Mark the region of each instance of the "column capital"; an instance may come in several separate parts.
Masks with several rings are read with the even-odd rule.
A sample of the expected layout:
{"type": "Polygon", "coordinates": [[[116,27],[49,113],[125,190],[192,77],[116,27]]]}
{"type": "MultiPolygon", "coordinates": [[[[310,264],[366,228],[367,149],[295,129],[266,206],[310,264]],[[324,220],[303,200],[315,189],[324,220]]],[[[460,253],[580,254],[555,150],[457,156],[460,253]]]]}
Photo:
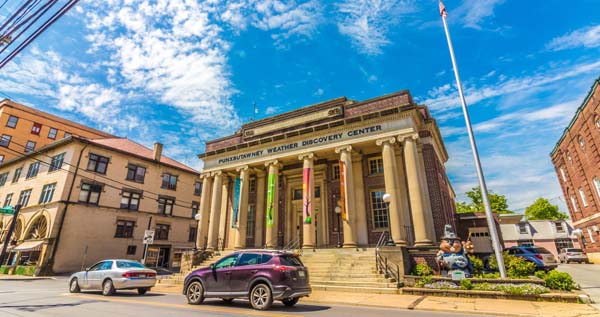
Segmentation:
{"type": "Polygon", "coordinates": [[[335,153],[347,152],[352,153],[353,149],[351,145],[345,145],[347,146],[343,146],[337,147],[335,149],[335,153]]]}
{"type": "Polygon", "coordinates": [[[236,171],[239,173],[245,172],[249,170],[249,166],[245,165],[246,166],[243,166],[236,168],[236,171]]]}
{"type": "Polygon", "coordinates": [[[376,144],[377,146],[381,146],[387,143],[388,144],[392,145],[393,144],[397,141],[396,140],[394,137],[390,137],[388,138],[384,138],[376,140],[376,144]]]}
{"type": "Polygon", "coordinates": [[[211,178],[212,176],[213,175],[209,172],[207,173],[203,173],[198,177],[203,181],[204,181],[208,178],[211,178]]]}
{"type": "Polygon", "coordinates": [[[398,136],[397,138],[400,143],[403,143],[405,140],[410,138],[411,139],[414,141],[418,140],[419,138],[419,137],[418,133],[414,133],[410,134],[407,134],[398,136]]]}
{"type": "Polygon", "coordinates": [[[214,177],[221,176],[223,174],[222,171],[214,171],[216,172],[211,172],[211,175],[209,176],[214,177]]]}
{"type": "Polygon", "coordinates": [[[300,154],[298,157],[299,160],[309,159],[311,160],[316,159],[316,155],[312,152],[308,153],[300,154]]]}
{"type": "Polygon", "coordinates": [[[272,165],[277,166],[275,167],[279,167],[281,166],[281,162],[280,164],[279,160],[275,159],[276,160],[273,160],[265,162],[265,166],[268,167],[272,165]]]}

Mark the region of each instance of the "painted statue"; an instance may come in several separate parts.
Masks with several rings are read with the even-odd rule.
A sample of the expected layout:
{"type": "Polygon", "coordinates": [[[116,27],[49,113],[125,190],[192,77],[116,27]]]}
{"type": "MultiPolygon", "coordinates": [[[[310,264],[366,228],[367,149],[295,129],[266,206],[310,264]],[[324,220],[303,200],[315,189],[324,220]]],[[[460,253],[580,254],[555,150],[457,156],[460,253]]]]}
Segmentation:
{"type": "Polygon", "coordinates": [[[447,224],[444,230],[444,236],[440,244],[440,249],[437,254],[437,259],[441,272],[443,276],[452,276],[453,272],[462,272],[465,277],[472,277],[473,268],[468,256],[468,254],[473,253],[473,246],[470,241],[465,242],[461,242],[460,238],[457,237],[452,228],[452,226],[447,224]]]}

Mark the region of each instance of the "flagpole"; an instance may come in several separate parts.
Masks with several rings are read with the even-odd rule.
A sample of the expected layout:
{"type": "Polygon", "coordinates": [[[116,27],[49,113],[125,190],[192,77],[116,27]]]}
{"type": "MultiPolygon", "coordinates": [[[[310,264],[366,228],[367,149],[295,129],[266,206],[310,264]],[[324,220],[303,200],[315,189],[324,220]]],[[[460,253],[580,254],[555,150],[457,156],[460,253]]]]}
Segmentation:
{"type": "Polygon", "coordinates": [[[476,144],[471,125],[470,119],[464,94],[455,57],[452,43],[446,19],[447,14],[444,6],[440,0],[440,11],[447,40],[454,72],[457,85],[461,101],[463,113],[469,138],[470,144],[477,173],[480,188],[483,201],[491,239],[498,265],[501,278],[505,278],[507,277],[503,258],[497,230],[493,216],[488,196],[488,192],[485,181],[476,144]]]}

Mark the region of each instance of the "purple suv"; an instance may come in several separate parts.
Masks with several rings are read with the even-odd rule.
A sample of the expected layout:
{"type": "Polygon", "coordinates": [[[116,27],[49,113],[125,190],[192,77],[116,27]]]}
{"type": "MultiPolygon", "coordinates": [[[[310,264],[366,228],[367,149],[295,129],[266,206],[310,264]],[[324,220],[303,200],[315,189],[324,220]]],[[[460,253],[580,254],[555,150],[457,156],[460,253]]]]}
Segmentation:
{"type": "Polygon", "coordinates": [[[295,305],[301,297],[308,296],[311,291],[308,272],[296,254],[290,252],[261,250],[248,250],[236,252],[220,260],[209,267],[196,270],[190,273],[185,279],[183,291],[189,304],[197,305],[202,303],[205,298],[221,298],[228,303],[237,298],[248,298],[254,309],[265,310],[271,306],[274,300],[281,300],[283,304],[290,307],[295,305]]]}

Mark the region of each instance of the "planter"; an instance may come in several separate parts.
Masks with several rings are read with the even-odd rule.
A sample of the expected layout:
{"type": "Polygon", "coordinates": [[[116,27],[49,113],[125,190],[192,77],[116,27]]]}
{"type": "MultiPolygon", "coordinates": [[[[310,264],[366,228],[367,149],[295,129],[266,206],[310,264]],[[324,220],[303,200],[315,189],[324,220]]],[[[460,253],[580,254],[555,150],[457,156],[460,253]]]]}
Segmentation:
{"type": "Polygon", "coordinates": [[[578,303],[582,302],[579,294],[563,293],[548,293],[537,295],[515,295],[497,291],[464,290],[437,289],[433,289],[409,287],[404,287],[402,290],[402,294],[422,295],[452,297],[481,298],[506,299],[536,301],[562,302],[573,303],[578,303]]]}
{"type": "Polygon", "coordinates": [[[35,275],[36,266],[17,266],[14,271],[15,276],[16,275],[33,276],[35,275]]]}
{"type": "MultiPolygon", "coordinates": [[[[491,278],[468,278],[473,284],[482,283],[491,283],[498,284],[502,283],[519,284],[535,284],[544,285],[545,281],[537,278],[525,279],[503,279],[499,278],[495,279],[491,278]]],[[[407,275],[405,277],[405,284],[409,286],[413,286],[424,277],[419,276],[407,275]]],[[[430,277],[435,281],[452,281],[452,279],[447,277],[435,276],[430,277]]]]}

